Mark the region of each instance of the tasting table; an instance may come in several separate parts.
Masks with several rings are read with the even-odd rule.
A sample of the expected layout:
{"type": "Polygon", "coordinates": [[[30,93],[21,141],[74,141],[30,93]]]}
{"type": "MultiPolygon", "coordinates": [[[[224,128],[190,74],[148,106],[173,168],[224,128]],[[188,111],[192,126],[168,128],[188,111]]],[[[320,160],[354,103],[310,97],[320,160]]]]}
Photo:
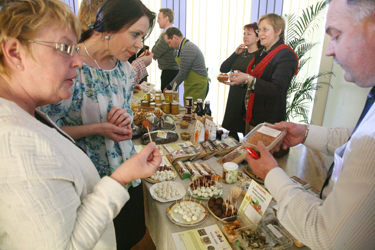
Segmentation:
{"type": "MultiPolygon", "coordinates": [[[[148,227],[150,235],[155,245],[157,250],[172,250],[177,249],[171,234],[192,229],[199,228],[221,223],[209,213],[208,219],[203,223],[192,227],[180,226],[172,222],[167,216],[167,209],[174,201],[163,203],[153,199],[149,191],[152,184],[142,179],[144,190],[146,225],[148,227]]],[[[325,156],[323,154],[308,148],[303,145],[298,145],[295,147],[291,148],[289,153],[281,158],[276,159],[280,167],[290,176],[296,176],[306,181],[319,190],[323,184],[326,174],[327,165],[325,156]]],[[[217,161],[220,158],[212,157],[206,161],[200,160],[195,162],[206,162],[215,170],[217,174],[221,175],[223,168],[217,161]]],[[[224,183],[222,179],[218,181],[223,187],[223,198],[230,196],[230,188],[236,184],[229,185],[224,183]]],[[[176,172],[177,176],[175,181],[181,183],[185,188],[187,193],[186,197],[190,197],[188,194],[187,187],[192,182],[190,178],[182,180],[176,172]]],[[[181,129],[178,124],[175,129],[178,134],[186,130],[181,129]]],[[[294,245],[289,249],[310,249],[307,247],[299,248],[294,245]]],[[[242,194],[237,202],[238,208],[242,201],[243,196],[242,194]]],[[[133,140],[135,145],[140,145],[140,139],[133,140]]],[[[239,170],[243,172],[244,164],[239,164],[239,170]]],[[[208,200],[202,200],[202,202],[208,209],[207,202],[208,200]]],[[[232,245],[232,249],[240,249],[236,245],[232,245]]],[[[180,137],[179,140],[173,143],[184,142],[180,137]]],[[[189,125],[190,130],[194,123],[191,121],[189,125]]],[[[165,156],[168,152],[163,146],[165,156]]]]}

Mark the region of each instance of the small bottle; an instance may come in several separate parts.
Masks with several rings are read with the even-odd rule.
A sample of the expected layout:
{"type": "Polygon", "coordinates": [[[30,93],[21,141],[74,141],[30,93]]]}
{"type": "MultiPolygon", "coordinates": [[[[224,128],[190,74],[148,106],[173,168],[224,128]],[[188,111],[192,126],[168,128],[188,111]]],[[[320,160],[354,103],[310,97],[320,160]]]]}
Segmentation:
{"type": "Polygon", "coordinates": [[[197,106],[195,112],[197,116],[202,116],[200,117],[204,116],[205,113],[204,112],[202,101],[202,99],[197,99],[197,106]]]}
{"type": "Polygon", "coordinates": [[[205,101],[205,105],[204,110],[205,114],[209,115],[210,117],[212,113],[210,107],[210,101],[205,101]]]}

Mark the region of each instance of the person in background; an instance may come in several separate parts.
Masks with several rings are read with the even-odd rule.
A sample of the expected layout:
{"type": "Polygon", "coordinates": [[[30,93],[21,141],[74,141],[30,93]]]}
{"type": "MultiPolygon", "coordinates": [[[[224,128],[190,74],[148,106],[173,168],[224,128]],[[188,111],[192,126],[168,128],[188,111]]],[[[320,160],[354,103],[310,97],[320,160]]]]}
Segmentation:
{"type": "MultiPolygon", "coordinates": [[[[143,41],[150,33],[154,25],[156,15],[152,12],[139,0],[112,0],[105,1],[98,11],[94,26],[83,33],[77,46],[84,65],[77,70],[77,76],[74,80],[71,97],[58,103],[42,107],[41,110],[46,113],[68,134],[77,141],[78,145],[86,152],[96,167],[101,177],[110,176],[117,167],[132,156],[135,152],[134,146],[131,140],[132,132],[130,125],[133,119],[130,102],[134,86],[134,77],[133,68],[127,60],[143,46],[143,41]]],[[[146,231],[145,225],[143,191],[141,180],[136,179],[126,187],[132,197],[114,221],[116,230],[117,242],[119,249],[129,249],[142,239],[146,231]],[[129,239],[123,236],[128,235],[129,239]]]]}
{"type": "MultiPolygon", "coordinates": [[[[286,120],[286,103],[287,91],[293,77],[298,71],[298,58],[293,49],[284,43],[285,20],[277,14],[272,13],[261,16],[258,22],[258,34],[263,48],[255,53],[254,57],[248,66],[246,73],[240,72],[230,74],[230,82],[225,84],[234,84],[238,85],[245,82],[247,86],[247,93],[245,98],[246,114],[245,120],[248,124],[246,131],[247,133],[259,124],[264,122],[273,123],[286,120]]],[[[274,155],[280,157],[290,152],[281,150],[274,155]]]]}
{"type": "Polygon", "coordinates": [[[363,88],[371,88],[365,107],[355,127],[347,128],[328,128],[317,126],[307,126],[286,122],[276,123],[277,127],[286,129],[287,133],[283,140],[283,148],[292,147],[300,143],[329,155],[334,155],[334,159],[321,192],[321,199],[310,194],[299,185],[292,182],[265,148],[262,143],[258,143],[261,156],[257,161],[247,154],[247,160],[255,174],[265,180],[265,186],[277,201],[278,205],[277,217],[289,232],[300,241],[312,249],[373,249],[375,245],[374,215],[375,201],[375,108],[373,104],[375,97],[375,63],[374,59],[375,51],[373,40],[375,33],[375,1],[356,0],[328,0],[329,5],[326,21],[326,32],[329,38],[326,55],[333,56],[335,62],[343,68],[345,80],[353,83],[363,88]]]}
{"type": "MultiPolygon", "coordinates": [[[[241,72],[246,72],[247,67],[254,56],[256,51],[260,48],[260,44],[258,35],[255,31],[259,28],[258,27],[256,22],[244,26],[243,43],[238,46],[231,56],[222,63],[220,69],[220,73],[227,73],[231,71],[237,70],[241,72]]],[[[247,85],[243,84],[238,85],[231,85],[228,96],[226,109],[223,121],[222,126],[230,131],[229,135],[239,140],[237,133],[239,132],[245,134],[246,123],[244,120],[246,112],[245,105],[245,98],[247,85]]]]}
{"type": "Polygon", "coordinates": [[[201,98],[203,103],[208,91],[208,76],[204,58],[203,54],[197,45],[196,45],[184,37],[179,29],[174,27],[170,27],[165,33],[165,39],[168,45],[176,50],[177,50],[177,56],[175,59],[178,64],[180,68],[179,72],[175,78],[168,84],[164,91],[168,89],[170,90],[173,88],[173,84],[177,83],[177,88],[184,80],[184,103],[187,96],[193,97],[193,102],[201,98]]]}
{"type": "MultiPolygon", "coordinates": [[[[134,80],[135,84],[133,92],[136,93],[142,90],[138,84],[142,83],[145,78],[147,78],[148,74],[146,67],[147,67],[151,64],[153,55],[150,51],[144,51],[142,47],[142,52],[134,54],[133,56],[129,58],[129,62],[132,64],[134,71],[134,80]]],[[[98,9],[101,7],[106,0],[82,0],[79,10],[78,17],[81,24],[81,32],[84,33],[89,29],[93,29],[98,9]]]]}
{"type": "MultiPolygon", "coordinates": [[[[17,1],[12,0],[0,2],[0,177],[0,249],[116,249],[116,239],[112,220],[118,214],[122,207],[129,199],[129,193],[124,187],[134,179],[150,176],[155,172],[161,161],[161,156],[154,143],[147,145],[141,152],[119,166],[112,174],[101,179],[89,157],[76,145],[74,141],[45,115],[35,108],[39,106],[57,102],[70,97],[73,80],[77,74],[77,69],[82,66],[82,61],[75,48],[80,32],[78,19],[66,4],[59,0],[27,0],[17,1]]],[[[130,235],[121,236],[130,240],[130,235]]]]}
{"type": "Polygon", "coordinates": [[[158,66],[161,71],[161,90],[165,89],[168,84],[175,78],[179,71],[179,67],[175,59],[174,53],[174,49],[169,47],[164,38],[165,33],[168,28],[173,27],[174,19],[174,13],[172,9],[167,8],[163,8],[159,10],[157,19],[160,29],[164,29],[160,35],[159,39],[157,40],[152,48],[153,58],[158,61],[158,66]]]}

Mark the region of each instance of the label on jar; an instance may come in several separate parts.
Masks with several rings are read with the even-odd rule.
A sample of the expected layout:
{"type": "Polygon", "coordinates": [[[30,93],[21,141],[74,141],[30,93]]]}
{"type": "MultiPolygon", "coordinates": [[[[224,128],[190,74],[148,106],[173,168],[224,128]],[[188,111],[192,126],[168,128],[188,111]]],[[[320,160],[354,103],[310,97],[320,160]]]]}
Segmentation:
{"type": "Polygon", "coordinates": [[[193,106],[193,98],[191,97],[186,97],[185,102],[185,106],[191,106],[189,107],[193,106]]]}
{"type": "Polygon", "coordinates": [[[185,109],[185,114],[191,114],[192,113],[192,109],[191,108],[193,107],[189,106],[186,106],[185,109]]]}
{"type": "Polygon", "coordinates": [[[161,94],[155,94],[155,102],[157,103],[161,103],[161,94]]]}
{"type": "Polygon", "coordinates": [[[165,102],[170,103],[172,103],[173,99],[173,92],[171,90],[167,90],[166,92],[165,90],[165,102]]]}

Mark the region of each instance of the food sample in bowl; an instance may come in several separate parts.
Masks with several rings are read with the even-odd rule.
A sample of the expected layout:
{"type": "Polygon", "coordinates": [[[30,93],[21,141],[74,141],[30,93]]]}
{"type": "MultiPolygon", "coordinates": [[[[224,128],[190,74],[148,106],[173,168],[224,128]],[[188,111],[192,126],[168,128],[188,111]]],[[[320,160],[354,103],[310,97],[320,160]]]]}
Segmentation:
{"type": "Polygon", "coordinates": [[[229,74],[225,73],[220,73],[217,78],[219,82],[229,82],[229,74]]]}
{"type": "Polygon", "coordinates": [[[281,145],[283,137],[285,136],[286,132],[285,130],[281,130],[277,128],[272,124],[268,123],[262,123],[258,125],[252,130],[243,138],[242,143],[245,146],[253,149],[257,152],[259,153],[258,146],[257,148],[257,144],[260,140],[264,144],[267,149],[271,154],[281,145]]]}
{"type": "Polygon", "coordinates": [[[180,123],[180,127],[183,129],[187,129],[189,126],[189,122],[187,121],[181,121],[180,123]]]}
{"type": "Polygon", "coordinates": [[[180,135],[183,140],[189,140],[191,138],[191,134],[188,132],[182,132],[180,135]]]}

